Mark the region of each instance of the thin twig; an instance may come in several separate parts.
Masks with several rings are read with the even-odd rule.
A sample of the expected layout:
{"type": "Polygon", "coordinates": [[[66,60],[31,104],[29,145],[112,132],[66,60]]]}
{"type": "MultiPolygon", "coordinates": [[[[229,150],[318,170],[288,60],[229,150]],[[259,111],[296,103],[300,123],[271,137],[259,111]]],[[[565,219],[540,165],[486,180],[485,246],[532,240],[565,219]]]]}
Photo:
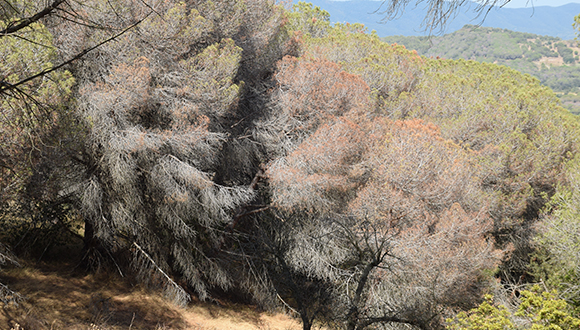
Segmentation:
{"type": "Polygon", "coordinates": [[[135,317],[135,313],[133,313],[132,319],[129,326],[128,330],[131,330],[135,317]]]}
{"type": "Polygon", "coordinates": [[[188,297],[188,296],[184,289],[174,281],[173,281],[167,273],[160,268],[150,255],[135,242],[133,242],[133,245],[151,262],[156,269],[158,271],[164,276],[169,283],[173,286],[181,293],[188,297]]]}

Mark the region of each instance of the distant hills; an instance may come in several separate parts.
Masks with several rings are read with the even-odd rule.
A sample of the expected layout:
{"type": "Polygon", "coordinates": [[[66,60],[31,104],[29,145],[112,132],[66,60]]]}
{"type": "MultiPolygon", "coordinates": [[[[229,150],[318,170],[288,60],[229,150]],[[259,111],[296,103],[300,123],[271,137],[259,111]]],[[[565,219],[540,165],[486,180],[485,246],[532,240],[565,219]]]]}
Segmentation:
{"type": "Polygon", "coordinates": [[[453,59],[468,59],[505,65],[538,78],[542,84],[552,88],[562,100],[564,106],[574,113],[580,113],[580,49],[576,41],[564,41],[559,38],[511,31],[506,29],[491,28],[468,25],[457,31],[443,36],[434,36],[430,38],[421,36],[391,36],[382,38],[384,42],[401,44],[407,48],[416,50],[420,55],[453,59]]]}
{"type": "MultiPolygon", "coordinates": [[[[314,0],[308,1],[330,13],[331,22],[352,23],[362,23],[371,30],[376,30],[380,37],[395,35],[414,36],[426,35],[421,26],[422,21],[426,15],[425,4],[416,5],[415,1],[411,1],[402,15],[395,20],[380,24],[382,17],[379,13],[382,1],[356,0],[344,1],[314,0]]],[[[531,33],[556,37],[566,40],[575,38],[575,31],[572,26],[574,16],[580,13],[580,4],[570,4],[558,7],[539,6],[532,8],[492,8],[481,26],[508,29],[514,31],[531,33]]],[[[444,33],[450,33],[458,30],[467,24],[480,24],[483,18],[478,18],[474,11],[476,5],[471,3],[458,12],[456,17],[449,22],[444,33]]]]}

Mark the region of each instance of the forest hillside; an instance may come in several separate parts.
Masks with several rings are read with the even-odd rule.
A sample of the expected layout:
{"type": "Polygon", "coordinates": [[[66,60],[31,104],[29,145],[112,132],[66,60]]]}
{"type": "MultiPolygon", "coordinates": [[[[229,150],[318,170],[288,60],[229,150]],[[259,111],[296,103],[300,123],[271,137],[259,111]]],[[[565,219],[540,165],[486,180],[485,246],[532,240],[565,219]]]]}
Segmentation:
{"type": "Polygon", "coordinates": [[[493,63],[506,66],[531,75],[539,79],[542,84],[554,90],[567,109],[576,114],[580,113],[580,86],[580,70],[578,54],[580,49],[576,40],[562,40],[558,38],[518,32],[502,29],[481,27],[467,25],[453,33],[442,36],[422,37],[392,36],[382,38],[384,42],[400,44],[415,50],[421,55],[451,59],[465,59],[493,63]]]}
{"type": "Polygon", "coordinates": [[[8,326],[20,327],[35,308],[50,310],[44,296],[24,283],[28,277],[77,283],[80,289],[66,297],[77,316],[71,325],[60,316],[64,304],[52,301],[58,313],[46,313],[28,329],[112,329],[150,326],[134,315],[148,311],[137,289],[160,291],[170,306],[149,318],[161,317],[166,328],[185,329],[192,323],[180,321],[176,308],[191,308],[200,302],[219,304],[241,303],[265,311],[286,312],[304,329],[529,329],[573,329],[579,326],[580,133],[579,120],[563,107],[555,92],[531,76],[495,63],[423,57],[401,45],[385,43],[361,24],[331,24],[328,12],[304,2],[287,9],[268,0],[177,1],[167,0],[95,0],[80,2],[54,0],[48,5],[29,0],[11,0],[0,11],[0,92],[0,299],[8,326]],[[103,296],[86,297],[100,284],[118,286],[103,296]],[[110,302],[117,313],[94,319],[110,302]],[[59,267],[55,272],[45,271],[45,264],[59,267]]]}

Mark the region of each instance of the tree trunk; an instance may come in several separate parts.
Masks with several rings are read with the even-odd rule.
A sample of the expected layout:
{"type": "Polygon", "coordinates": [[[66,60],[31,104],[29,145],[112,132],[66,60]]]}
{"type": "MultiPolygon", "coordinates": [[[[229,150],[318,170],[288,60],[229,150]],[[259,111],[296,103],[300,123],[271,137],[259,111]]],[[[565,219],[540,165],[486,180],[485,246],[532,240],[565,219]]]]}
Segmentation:
{"type": "Polygon", "coordinates": [[[360,302],[362,294],[368,280],[369,276],[371,272],[378,264],[378,260],[376,259],[364,268],[362,275],[358,283],[357,289],[354,296],[352,300],[352,305],[347,316],[347,330],[353,330],[357,329],[358,320],[359,316],[359,311],[358,306],[360,302]]]}
{"type": "Polygon", "coordinates": [[[301,312],[301,317],[303,324],[303,330],[310,330],[312,326],[312,324],[307,315],[306,314],[301,312]]]}
{"type": "Polygon", "coordinates": [[[80,266],[86,269],[99,268],[101,260],[101,252],[102,248],[99,243],[95,236],[94,227],[92,223],[88,220],[85,220],[85,228],[83,240],[84,242],[80,264],[80,266]]]}

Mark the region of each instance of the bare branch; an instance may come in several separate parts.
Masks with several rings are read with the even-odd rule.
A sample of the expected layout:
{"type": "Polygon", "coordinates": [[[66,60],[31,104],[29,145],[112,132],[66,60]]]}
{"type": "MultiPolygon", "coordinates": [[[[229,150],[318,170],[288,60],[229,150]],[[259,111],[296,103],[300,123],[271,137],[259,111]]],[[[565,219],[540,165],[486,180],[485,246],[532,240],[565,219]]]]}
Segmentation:
{"type": "Polygon", "coordinates": [[[180,305],[185,305],[191,299],[188,293],[178,284],[160,267],[157,264],[153,259],[140,245],[133,241],[133,244],[137,249],[153,266],[166,280],[174,293],[172,298],[180,305]]]}
{"type": "Polygon", "coordinates": [[[90,52],[100,47],[105,44],[110,42],[118,38],[133,28],[138,25],[151,15],[154,12],[149,12],[146,16],[136,22],[123,30],[119,33],[93,46],[82,51],[70,59],[50,69],[44,70],[13,84],[10,84],[4,81],[0,81],[0,94],[5,93],[10,90],[15,89],[19,86],[37,78],[44,76],[61,68],[81,58],[90,52]]]}
{"type": "Polygon", "coordinates": [[[65,2],[67,0],[55,0],[54,2],[39,12],[32,16],[15,22],[11,24],[5,29],[0,32],[0,38],[1,38],[25,28],[34,23],[51,14],[55,10],[56,10],[58,6],[65,2]]]}
{"type": "MultiPolygon", "coordinates": [[[[417,7],[422,4],[426,5],[427,14],[422,24],[426,31],[430,33],[443,31],[447,23],[467,5],[474,4],[469,0],[419,0],[415,3],[417,7]]],[[[395,18],[399,16],[411,2],[411,0],[386,0],[382,2],[381,7],[375,12],[384,16],[383,21],[387,21],[395,18]]],[[[495,6],[502,7],[511,0],[479,0],[475,2],[476,6],[474,10],[479,16],[483,15],[485,17],[490,10],[495,6]]]]}

